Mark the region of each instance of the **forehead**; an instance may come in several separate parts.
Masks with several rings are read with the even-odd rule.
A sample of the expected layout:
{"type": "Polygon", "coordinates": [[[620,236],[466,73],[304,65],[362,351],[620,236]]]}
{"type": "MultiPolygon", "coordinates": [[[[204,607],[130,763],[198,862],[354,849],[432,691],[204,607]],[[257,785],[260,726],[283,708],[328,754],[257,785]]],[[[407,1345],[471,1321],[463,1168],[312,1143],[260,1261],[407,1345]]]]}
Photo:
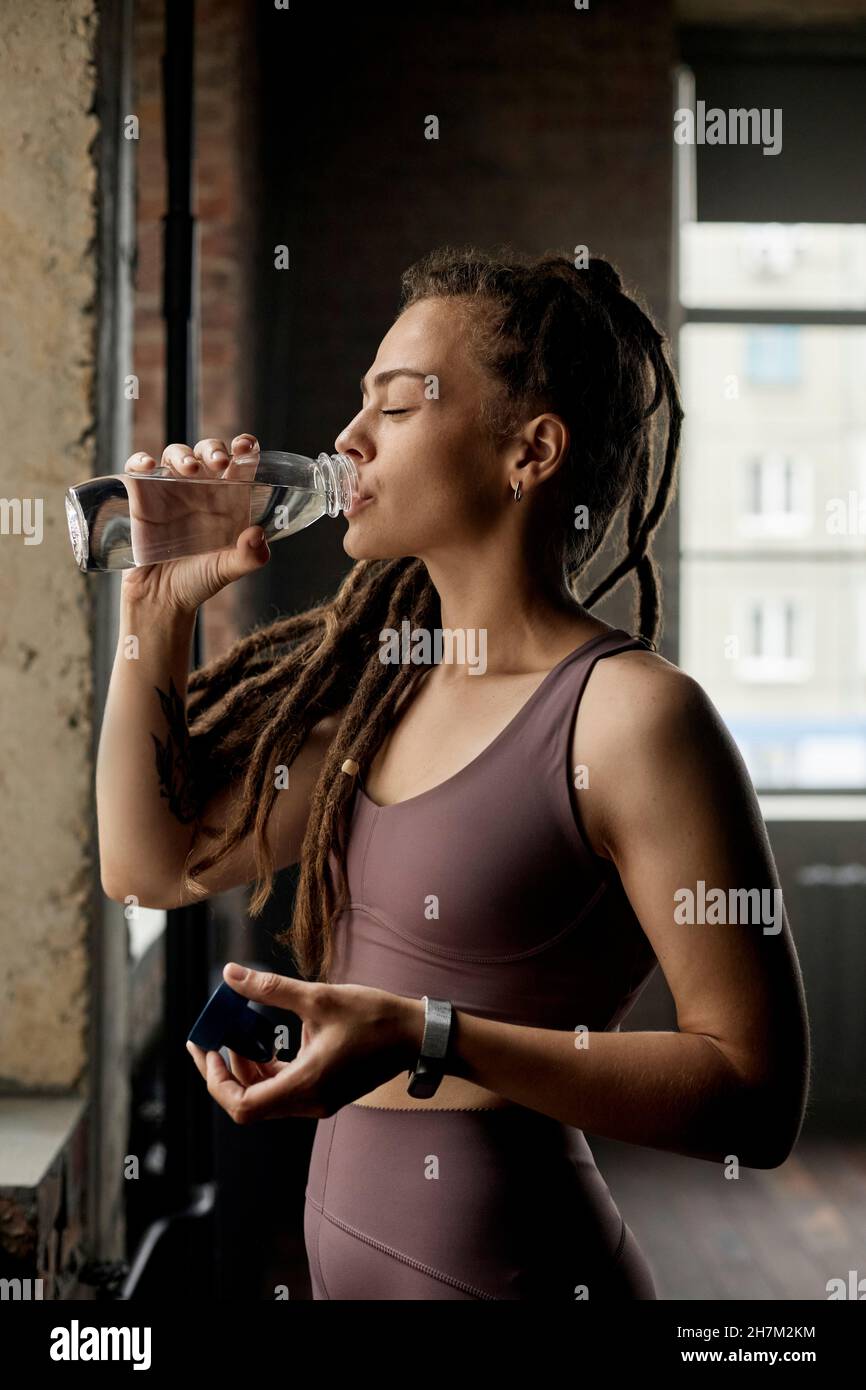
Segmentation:
{"type": "Polygon", "coordinates": [[[403,311],[382,339],[376,364],[387,369],[393,356],[394,362],[419,365],[432,371],[436,369],[436,365],[457,364],[468,370],[472,363],[466,328],[466,307],[446,298],[428,298],[418,301],[403,311]]]}

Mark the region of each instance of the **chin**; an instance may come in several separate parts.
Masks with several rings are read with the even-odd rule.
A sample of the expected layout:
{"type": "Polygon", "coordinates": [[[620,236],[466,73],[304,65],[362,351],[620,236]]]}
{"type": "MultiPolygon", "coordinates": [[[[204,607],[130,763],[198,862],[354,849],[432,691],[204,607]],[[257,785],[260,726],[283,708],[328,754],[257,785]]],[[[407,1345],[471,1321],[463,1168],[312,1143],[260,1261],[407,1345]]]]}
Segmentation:
{"type": "Polygon", "coordinates": [[[402,558],[406,556],[405,542],[389,544],[387,538],[383,538],[381,534],[365,536],[361,527],[355,527],[350,523],[343,537],[343,546],[345,553],[355,560],[381,560],[402,558]]]}
{"type": "Polygon", "coordinates": [[[366,538],[350,523],[343,537],[343,549],[354,560],[385,558],[380,554],[381,546],[374,543],[372,538],[366,538]]]}

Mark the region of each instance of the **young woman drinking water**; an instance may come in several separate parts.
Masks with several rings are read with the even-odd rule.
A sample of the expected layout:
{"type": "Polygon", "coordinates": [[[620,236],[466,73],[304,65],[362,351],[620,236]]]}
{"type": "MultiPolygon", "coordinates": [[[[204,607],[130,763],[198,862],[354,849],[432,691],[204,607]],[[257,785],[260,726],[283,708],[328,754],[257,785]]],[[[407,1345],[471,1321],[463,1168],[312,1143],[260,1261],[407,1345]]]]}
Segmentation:
{"type": "MultiPolygon", "coordinates": [[[[801,979],[787,922],[709,920],[685,925],[676,903],[700,882],[722,891],[776,889],[779,881],[753,787],[731,736],[701,686],[654,651],[661,611],[650,542],[673,492],[682,412],[663,337],[607,262],[467,249],[435,250],[403,274],[401,307],[362,380],[360,409],[334,442],[359,468],[361,497],[349,511],[343,547],[355,562],[333,600],[254,630],[221,658],[187,675],[195,609],[221,587],[267,562],[268,549],[251,527],[232,549],[124,573],[121,632],[142,633],[139,661],[116,660],[101,737],[97,790],[103,883],[109,895],[167,908],[255,881],[251,913],[262,911],[278,868],[301,865],[293,919],[283,938],[302,977],[254,972],[229,981],[242,995],[296,1012],[304,1022],[297,1058],[263,1065],[189,1047],[212,1096],[240,1124],[289,1115],[318,1117],[306,1194],[305,1232],[314,1299],[627,1300],[657,1297],[651,1268],[597,1169],[583,1131],[719,1163],[782,1164],[800,1131],[808,1083],[809,1041],[801,979]],[[484,674],[455,659],[388,662],[384,637],[407,624],[414,634],[484,634],[484,674]],[[658,962],[676,1000],[677,1031],[619,1032],[620,1024],[658,962]],[[633,633],[607,625],[588,611],[630,573],[639,588],[633,633]],[[581,576],[621,515],[625,554],[581,601],[581,576]]],[[[181,476],[224,470],[230,448],[210,439],[167,447],[162,458],[181,476]]],[[[155,460],[137,455],[126,466],[147,472],[155,460]]],[[[230,452],[258,445],[243,435],[230,452]]]]}

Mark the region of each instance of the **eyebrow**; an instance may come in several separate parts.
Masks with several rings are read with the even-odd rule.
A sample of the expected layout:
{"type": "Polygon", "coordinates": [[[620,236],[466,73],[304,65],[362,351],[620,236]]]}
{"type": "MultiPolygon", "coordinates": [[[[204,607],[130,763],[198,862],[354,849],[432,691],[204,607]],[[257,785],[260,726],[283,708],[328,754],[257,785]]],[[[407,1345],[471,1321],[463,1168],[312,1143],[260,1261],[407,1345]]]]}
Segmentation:
{"type": "MultiPolygon", "coordinates": [[[[429,373],[407,367],[396,367],[396,368],[380,372],[375,377],[373,383],[375,387],[386,383],[398,376],[403,375],[425,380],[429,373]]],[[[360,389],[363,397],[367,394],[365,377],[360,378],[360,389]]]]}

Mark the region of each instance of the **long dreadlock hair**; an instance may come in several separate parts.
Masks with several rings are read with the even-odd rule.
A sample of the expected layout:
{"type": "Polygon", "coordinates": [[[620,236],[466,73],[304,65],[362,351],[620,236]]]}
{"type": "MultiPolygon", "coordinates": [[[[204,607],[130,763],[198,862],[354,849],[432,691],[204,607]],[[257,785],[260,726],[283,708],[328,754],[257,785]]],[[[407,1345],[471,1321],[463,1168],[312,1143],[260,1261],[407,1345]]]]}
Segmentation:
{"type": "MultiPolygon", "coordinates": [[[[608,261],[592,257],[584,269],[552,251],[534,259],[506,247],[495,252],[445,246],[428,254],[403,272],[398,314],[422,299],[442,296],[464,310],[471,348],[491,377],[491,392],[481,403],[482,420],[496,442],[505,441],[540,409],[557,413],[569,427],[569,452],[549,485],[557,490],[556,520],[544,542],[556,559],[567,596],[589,609],[634,571],[638,593],[633,629],[654,646],[660,623],[659,584],[649,544],[673,494],[683,412],[663,335],[608,261]],[[625,507],[625,555],[585,598],[577,600],[576,583],[625,507]],[[660,466],[655,465],[654,420],[663,401],[667,409],[666,440],[660,466]],[[579,528],[573,519],[580,506],[589,523],[579,528]]],[[[367,768],[392,724],[395,705],[420,672],[409,663],[382,664],[379,633],[408,619],[412,628],[435,629],[440,623],[440,601],[422,560],[409,558],[356,561],[332,598],[303,612],[260,626],[189,678],[187,712],[197,805],[234,778],[244,778],[234,814],[226,827],[205,826],[199,813],[184,870],[184,887],[194,897],[208,895],[194,876],[222,860],[239,842],[252,833],[257,878],[249,912],[258,917],[272,893],[275,869],[264,832],[278,793],[274,769],[292,764],[312,728],[327,715],[343,712],[311,797],[291,926],[275,938],[290,948],[302,977],[326,980],[332,960],[333,923],[346,904],[345,834],[354,781],[340,772],[347,757],[367,768]],[[194,858],[204,832],[216,836],[216,846],[194,858]],[[331,856],[339,872],[332,880],[331,856]]]]}

